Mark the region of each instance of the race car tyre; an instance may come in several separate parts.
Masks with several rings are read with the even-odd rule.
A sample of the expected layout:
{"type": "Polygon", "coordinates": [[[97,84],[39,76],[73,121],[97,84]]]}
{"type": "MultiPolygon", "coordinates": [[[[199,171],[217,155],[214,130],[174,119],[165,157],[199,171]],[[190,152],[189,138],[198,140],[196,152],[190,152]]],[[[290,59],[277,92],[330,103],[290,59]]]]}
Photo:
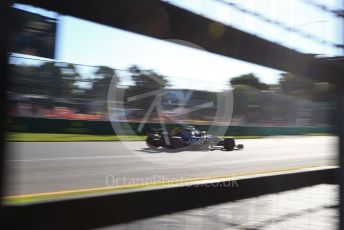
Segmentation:
{"type": "Polygon", "coordinates": [[[229,151],[233,151],[235,147],[235,140],[232,138],[225,138],[223,144],[224,148],[229,151]]]}
{"type": "Polygon", "coordinates": [[[171,149],[175,149],[182,148],[184,145],[183,139],[180,137],[172,137],[168,140],[170,141],[170,145],[168,146],[167,147],[171,149]]]}
{"type": "Polygon", "coordinates": [[[161,146],[160,140],[155,138],[151,136],[148,136],[146,140],[146,143],[148,147],[153,148],[157,148],[161,146]]]}

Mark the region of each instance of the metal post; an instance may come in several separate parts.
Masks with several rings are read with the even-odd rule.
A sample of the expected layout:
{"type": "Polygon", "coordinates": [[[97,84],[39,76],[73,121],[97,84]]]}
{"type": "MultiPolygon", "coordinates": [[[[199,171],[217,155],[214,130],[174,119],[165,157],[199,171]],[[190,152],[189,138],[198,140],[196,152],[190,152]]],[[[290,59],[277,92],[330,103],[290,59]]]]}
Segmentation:
{"type": "Polygon", "coordinates": [[[338,156],[339,162],[339,167],[340,167],[339,171],[338,180],[340,188],[339,189],[339,203],[340,201],[339,210],[339,229],[344,229],[344,220],[343,222],[344,214],[344,198],[344,165],[344,118],[343,120],[344,114],[344,87],[340,85],[338,85],[336,90],[337,98],[336,124],[335,124],[337,128],[337,133],[339,137],[339,153],[338,151],[339,157],[338,156]]]}
{"type": "MultiPolygon", "coordinates": [[[[336,90],[338,100],[337,103],[337,117],[336,121],[338,126],[337,125],[337,129],[339,137],[339,153],[338,151],[339,157],[339,176],[338,180],[340,188],[339,189],[339,223],[339,229],[344,230],[344,175],[344,86],[340,85],[337,86],[337,92],[336,90]]],[[[342,38],[342,42],[344,45],[344,21],[341,17],[342,21],[340,22],[341,28],[342,38]]],[[[344,7],[344,0],[342,2],[342,7],[344,7]]]]}
{"type": "MultiPolygon", "coordinates": [[[[7,47],[8,24],[9,8],[9,2],[6,0],[2,0],[4,1],[0,1],[0,101],[0,121],[1,125],[0,132],[0,179],[0,199],[2,199],[4,193],[5,163],[5,144],[4,140],[5,136],[6,102],[6,84],[8,60],[7,47]]],[[[2,202],[1,202],[0,206],[2,206],[2,202]]]]}

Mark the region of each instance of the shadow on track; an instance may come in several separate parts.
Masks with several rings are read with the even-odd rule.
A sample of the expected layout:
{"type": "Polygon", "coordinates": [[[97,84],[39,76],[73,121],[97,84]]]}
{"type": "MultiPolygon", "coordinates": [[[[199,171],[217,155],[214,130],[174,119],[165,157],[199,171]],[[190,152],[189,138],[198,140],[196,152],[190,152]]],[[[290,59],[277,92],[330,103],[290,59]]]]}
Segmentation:
{"type": "Polygon", "coordinates": [[[159,147],[160,148],[154,148],[146,147],[148,148],[143,148],[138,150],[134,150],[137,151],[147,153],[155,154],[160,153],[171,153],[188,152],[190,151],[195,152],[199,151],[203,152],[214,151],[219,151],[232,152],[235,150],[241,150],[243,149],[235,148],[233,151],[227,150],[223,148],[219,148],[219,147],[211,149],[212,148],[204,149],[189,147],[185,147],[177,149],[171,149],[159,147]]]}

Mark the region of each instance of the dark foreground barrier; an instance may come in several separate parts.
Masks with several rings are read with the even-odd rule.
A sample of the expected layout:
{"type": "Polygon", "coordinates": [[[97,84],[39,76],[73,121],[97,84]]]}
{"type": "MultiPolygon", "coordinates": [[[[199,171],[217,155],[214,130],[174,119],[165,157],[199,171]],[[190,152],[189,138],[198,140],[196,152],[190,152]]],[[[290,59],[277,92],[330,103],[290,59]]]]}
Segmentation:
{"type": "MultiPolygon", "coordinates": [[[[150,128],[159,128],[161,127],[159,123],[146,123],[142,130],[138,131],[139,123],[132,122],[130,123],[119,122],[116,124],[121,125],[121,131],[113,129],[111,123],[107,121],[75,120],[57,119],[35,118],[19,117],[12,117],[8,119],[7,126],[7,131],[14,132],[50,133],[82,134],[107,135],[113,135],[117,134],[126,135],[134,134],[139,135],[145,135],[150,128]]],[[[218,128],[224,128],[223,135],[234,136],[258,136],[281,135],[299,135],[309,133],[334,133],[334,128],[330,127],[286,127],[264,126],[229,126],[226,131],[226,127],[214,126],[210,130],[215,130],[218,128]]],[[[210,126],[208,125],[193,125],[198,129],[208,131],[210,126]]],[[[166,124],[168,129],[180,126],[177,124],[166,124]]]]}
{"type": "Polygon", "coordinates": [[[158,188],[149,188],[123,193],[117,193],[100,196],[96,196],[80,197],[76,199],[68,199],[22,205],[7,206],[2,216],[4,217],[11,229],[46,229],[46,225],[51,229],[87,229],[118,224],[150,217],[203,207],[237,200],[286,191],[319,184],[332,184],[337,182],[337,177],[338,169],[334,167],[299,171],[283,174],[275,174],[237,179],[234,184],[233,179],[225,179],[217,181],[207,181],[199,183],[169,186],[158,188]]]}

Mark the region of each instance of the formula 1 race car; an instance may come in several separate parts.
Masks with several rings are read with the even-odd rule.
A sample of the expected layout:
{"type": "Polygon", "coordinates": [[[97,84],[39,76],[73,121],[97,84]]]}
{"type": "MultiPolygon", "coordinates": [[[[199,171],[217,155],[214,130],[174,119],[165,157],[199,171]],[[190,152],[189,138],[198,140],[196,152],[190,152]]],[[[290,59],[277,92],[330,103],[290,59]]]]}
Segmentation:
{"type": "Polygon", "coordinates": [[[146,141],[147,145],[151,148],[157,148],[162,147],[170,149],[180,149],[184,147],[190,147],[196,149],[200,149],[204,150],[209,149],[213,150],[217,148],[223,148],[229,151],[232,151],[236,149],[243,149],[244,146],[241,144],[235,144],[235,140],[232,138],[226,138],[222,139],[212,134],[208,134],[204,131],[198,131],[194,126],[189,126],[185,128],[177,128],[169,130],[165,132],[161,129],[152,129],[148,131],[146,141]]]}

